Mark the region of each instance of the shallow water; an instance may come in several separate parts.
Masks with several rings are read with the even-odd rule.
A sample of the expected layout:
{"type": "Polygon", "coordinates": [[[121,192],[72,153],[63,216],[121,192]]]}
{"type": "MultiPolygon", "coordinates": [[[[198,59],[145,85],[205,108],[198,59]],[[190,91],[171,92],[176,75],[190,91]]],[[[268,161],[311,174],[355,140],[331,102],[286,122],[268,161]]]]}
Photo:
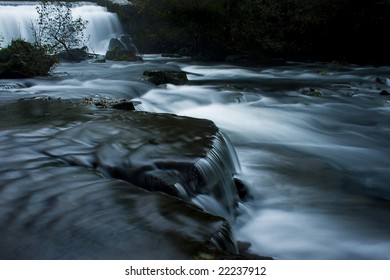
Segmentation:
{"type": "Polygon", "coordinates": [[[237,226],[238,238],[251,241],[256,252],[284,259],[390,259],[389,225],[390,173],[389,145],[390,127],[389,110],[390,98],[378,94],[383,90],[389,91],[390,67],[368,67],[289,63],[276,67],[244,67],[228,65],[190,65],[182,63],[182,70],[193,73],[189,86],[169,86],[165,88],[153,89],[138,99],[147,110],[166,111],[188,116],[211,119],[229,136],[236,148],[245,179],[251,184],[254,197],[254,201],[248,203],[247,215],[237,226]],[[309,87],[321,91],[321,96],[304,95],[309,87]]]}
{"type": "MultiPolygon", "coordinates": [[[[55,99],[91,98],[100,99],[131,99],[139,103],[138,110],[174,114],[212,120],[228,137],[234,145],[241,167],[241,177],[249,183],[253,199],[239,206],[242,212],[235,225],[237,239],[252,242],[251,251],[281,259],[390,259],[390,161],[389,157],[390,121],[390,97],[378,94],[383,90],[390,92],[390,67],[361,67],[350,65],[287,63],[269,66],[216,65],[204,64],[184,59],[168,59],[155,56],[144,56],[144,62],[94,64],[96,63],[62,64],[54,70],[53,77],[21,80],[0,80],[0,103],[5,104],[21,98],[48,96],[55,99]],[[189,73],[190,82],[183,86],[166,85],[157,87],[146,82],[142,74],[144,70],[157,68],[182,70],[189,73]],[[321,96],[310,96],[310,88],[321,91],[321,96]]],[[[26,151],[24,160],[28,162],[34,155],[26,151]]],[[[19,110],[13,117],[23,119],[23,110],[19,110]]],[[[197,203],[213,204],[213,200],[204,201],[200,196],[197,203]]],[[[14,128],[12,123],[1,123],[2,127],[14,128]]],[[[30,141],[40,141],[38,137],[30,141]]]]}

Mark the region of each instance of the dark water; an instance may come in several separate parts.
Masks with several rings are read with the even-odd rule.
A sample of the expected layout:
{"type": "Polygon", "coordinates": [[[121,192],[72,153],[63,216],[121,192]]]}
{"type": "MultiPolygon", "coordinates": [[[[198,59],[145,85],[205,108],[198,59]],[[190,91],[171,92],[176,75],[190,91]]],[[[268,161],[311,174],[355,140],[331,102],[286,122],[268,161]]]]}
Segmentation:
{"type": "MultiPolygon", "coordinates": [[[[129,137],[120,126],[97,126],[111,118],[123,122],[127,118],[125,114],[88,109],[74,114],[69,108],[46,108],[22,105],[16,100],[46,96],[55,99],[91,98],[96,99],[125,99],[139,102],[138,109],[151,112],[168,113],[212,120],[231,141],[236,150],[240,165],[232,163],[251,188],[253,200],[238,205],[241,214],[234,224],[236,239],[252,242],[252,252],[282,259],[390,259],[390,158],[389,138],[390,134],[390,98],[379,93],[384,90],[390,93],[390,67],[361,67],[349,65],[287,63],[269,66],[206,65],[183,59],[164,59],[158,56],[145,56],[145,61],[139,63],[63,64],[55,69],[53,77],[22,80],[0,80],[0,102],[2,106],[1,133],[2,180],[15,187],[6,189],[5,195],[11,199],[18,195],[17,189],[35,179],[71,189],[78,187],[83,180],[93,182],[99,174],[91,174],[91,151],[97,149],[96,143],[105,142],[107,147],[99,150],[108,166],[123,166],[122,147],[129,137]],[[157,87],[144,81],[142,74],[144,70],[157,68],[180,69],[188,72],[189,84],[184,86],[169,85],[157,87]],[[72,179],[72,168],[81,169],[80,178],[72,179]],[[56,168],[65,162],[72,163],[68,168],[56,168]],[[44,156],[36,151],[47,150],[44,156]]],[[[219,215],[227,215],[216,195],[197,195],[192,202],[219,215]]],[[[196,139],[196,130],[190,122],[172,133],[170,137],[178,137],[186,131],[196,139]]],[[[167,147],[162,155],[180,159],[181,152],[175,145],[167,147]]],[[[38,191],[23,207],[32,207],[40,203],[38,191]]],[[[50,211],[50,203],[37,211],[50,211]]],[[[45,184],[41,191],[50,192],[45,184]]],[[[173,249],[175,257],[183,257],[173,249]]],[[[107,168],[96,169],[103,173],[107,168]]],[[[16,234],[21,230],[15,225],[16,234]]],[[[207,234],[201,229],[200,236],[207,234]]],[[[185,219],[194,219],[192,214],[185,219]]],[[[138,145],[129,141],[127,145],[138,145]]]]}

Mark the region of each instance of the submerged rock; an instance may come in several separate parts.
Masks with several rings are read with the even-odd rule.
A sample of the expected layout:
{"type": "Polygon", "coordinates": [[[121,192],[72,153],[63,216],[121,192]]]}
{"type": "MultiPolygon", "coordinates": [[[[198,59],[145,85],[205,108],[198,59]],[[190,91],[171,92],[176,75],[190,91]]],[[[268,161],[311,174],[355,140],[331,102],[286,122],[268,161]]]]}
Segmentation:
{"type": "Polygon", "coordinates": [[[228,222],[234,219],[235,206],[239,198],[233,176],[237,171],[237,161],[226,140],[211,121],[180,117],[174,115],[100,109],[71,102],[48,99],[44,100],[22,100],[0,108],[0,116],[3,120],[0,130],[0,155],[2,162],[0,169],[0,236],[0,258],[5,259],[191,259],[203,253],[212,252],[218,258],[236,258],[238,250],[228,222]],[[195,202],[197,197],[208,197],[221,206],[222,213],[213,212],[214,206],[195,202]]]}
{"type": "Polygon", "coordinates": [[[323,95],[321,91],[319,89],[313,88],[304,88],[300,90],[300,93],[307,96],[319,97],[323,95]]]}
{"type": "Polygon", "coordinates": [[[187,83],[188,79],[186,73],[182,71],[164,70],[146,70],[148,71],[144,71],[143,75],[149,78],[146,80],[156,85],[166,84],[183,85],[187,83]]]}

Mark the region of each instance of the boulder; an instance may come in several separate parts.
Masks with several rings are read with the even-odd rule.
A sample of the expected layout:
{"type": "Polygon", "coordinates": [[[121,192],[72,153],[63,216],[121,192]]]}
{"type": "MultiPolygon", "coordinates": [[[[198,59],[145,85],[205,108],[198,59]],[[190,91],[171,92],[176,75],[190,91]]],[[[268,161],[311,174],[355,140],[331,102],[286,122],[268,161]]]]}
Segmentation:
{"type": "Polygon", "coordinates": [[[81,48],[75,48],[65,51],[63,51],[58,54],[57,53],[58,58],[62,61],[69,62],[80,62],[84,60],[86,60],[90,58],[90,54],[88,53],[88,49],[87,47],[83,47],[81,48]]]}
{"type": "Polygon", "coordinates": [[[147,81],[152,83],[156,85],[166,84],[183,85],[187,83],[188,79],[186,73],[182,71],[166,70],[146,70],[148,71],[144,71],[143,75],[147,77],[147,81]]]}
{"type": "Polygon", "coordinates": [[[112,38],[109,43],[108,50],[111,51],[117,48],[118,49],[126,49],[124,45],[122,43],[118,38],[112,38]]]}
{"type": "Polygon", "coordinates": [[[115,49],[115,48],[123,50],[127,50],[135,54],[138,54],[138,51],[130,35],[123,35],[118,38],[112,38],[109,43],[108,50],[110,51],[115,49]]]}
{"type": "Polygon", "coordinates": [[[139,56],[128,50],[119,48],[120,47],[115,47],[114,49],[107,51],[106,55],[106,59],[108,60],[117,61],[126,61],[131,62],[138,61],[142,61],[142,58],[139,56]]]}
{"type": "Polygon", "coordinates": [[[126,50],[128,50],[136,54],[138,54],[139,53],[137,48],[133,41],[132,37],[128,35],[122,35],[120,38],[120,42],[125,46],[126,50]]]}

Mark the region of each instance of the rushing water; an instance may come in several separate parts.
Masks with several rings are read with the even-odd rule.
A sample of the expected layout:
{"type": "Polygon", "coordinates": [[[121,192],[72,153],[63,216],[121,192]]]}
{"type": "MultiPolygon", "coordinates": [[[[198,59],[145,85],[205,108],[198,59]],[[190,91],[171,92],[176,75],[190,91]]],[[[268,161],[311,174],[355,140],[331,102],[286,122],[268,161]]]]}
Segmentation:
{"type": "Polygon", "coordinates": [[[241,206],[242,213],[235,225],[238,239],[251,242],[253,252],[284,259],[390,259],[390,191],[389,187],[390,177],[389,141],[390,131],[390,98],[379,94],[382,90],[389,91],[390,67],[378,67],[337,66],[325,64],[309,64],[289,63],[276,66],[262,66],[204,65],[192,61],[163,59],[158,56],[145,56],[145,61],[137,63],[97,63],[63,64],[56,68],[53,77],[22,80],[3,80],[0,85],[2,102],[45,95],[54,98],[125,98],[140,102],[138,109],[155,112],[175,113],[179,115],[210,119],[230,138],[237,152],[241,166],[243,179],[250,184],[253,199],[241,206]],[[142,74],[143,70],[156,68],[181,69],[189,73],[190,84],[182,86],[171,85],[156,87],[144,81],[142,74]],[[310,96],[308,87],[319,90],[322,96],[310,96]]]}

